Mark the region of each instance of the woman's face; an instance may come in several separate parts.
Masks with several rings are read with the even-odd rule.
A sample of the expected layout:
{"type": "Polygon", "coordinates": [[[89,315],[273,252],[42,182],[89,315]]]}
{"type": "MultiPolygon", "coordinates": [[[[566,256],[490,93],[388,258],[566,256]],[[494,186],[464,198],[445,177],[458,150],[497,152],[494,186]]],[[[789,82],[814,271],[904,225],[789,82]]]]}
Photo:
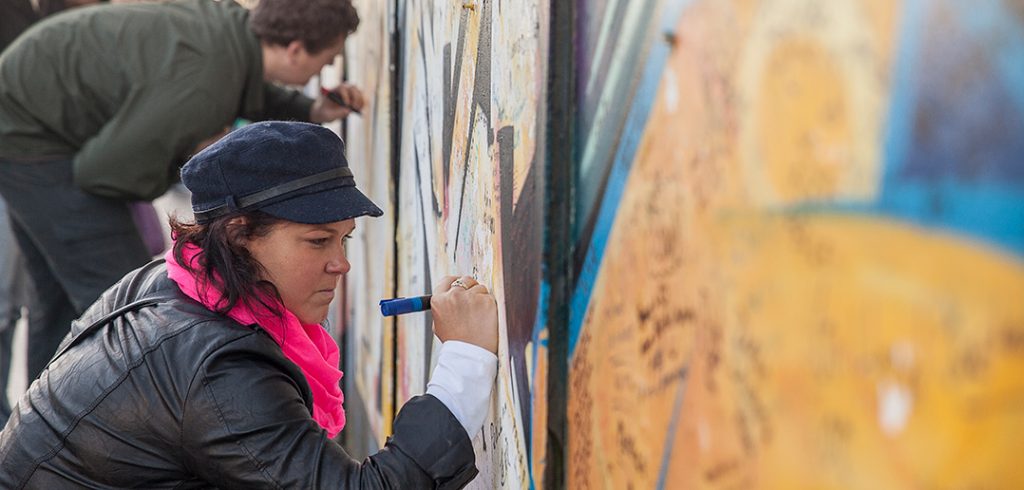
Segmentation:
{"type": "Polygon", "coordinates": [[[319,225],[303,224],[285,221],[272,226],[268,234],[254,239],[246,245],[253,257],[265,268],[268,277],[263,278],[274,284],[283,299],[284,306],[306,324],[314,324],[323,321],[327,317],[328,307],[333,298],[336,286],[340,277],[349,271],[350,265],[346,258],[344,242],[355,229],[354,219],[319,225]]]}

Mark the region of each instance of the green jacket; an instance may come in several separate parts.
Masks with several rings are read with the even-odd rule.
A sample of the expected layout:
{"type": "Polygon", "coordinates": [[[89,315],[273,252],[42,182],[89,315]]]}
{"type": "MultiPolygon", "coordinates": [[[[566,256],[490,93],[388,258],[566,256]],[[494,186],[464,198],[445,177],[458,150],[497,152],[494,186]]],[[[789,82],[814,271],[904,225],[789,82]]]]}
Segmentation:
{"type": "Polygon", "coordinates": [[[175,2],[105,5],[77,9],[47,18],[29,29],[0,55],[0,158],[24,161],[73,156],[75,185],[95,195],[125,199],[152,199],[162,194],[176,179],[178,169],[198,143],[231,125],[236,118],[308,120],[312,100],[298,93],[264,82],[260,43],[248,26],[248,11],[231,1],[185,0],[175,2]]]}

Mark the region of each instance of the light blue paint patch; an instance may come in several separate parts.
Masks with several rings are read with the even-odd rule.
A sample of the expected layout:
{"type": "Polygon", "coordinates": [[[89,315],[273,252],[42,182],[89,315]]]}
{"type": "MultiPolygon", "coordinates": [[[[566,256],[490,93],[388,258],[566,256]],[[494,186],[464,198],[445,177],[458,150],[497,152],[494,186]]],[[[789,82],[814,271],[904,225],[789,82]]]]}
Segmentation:
{"type": "Polygon", "coordinates": [[[915,67],[910,61],[917,58],[922,26],[918,18],[922,13],[921,0],[906,0],[904,10],[900,15],[903,22],[898,39],[903,39],[898,48],[893,79],[893,84],[888,121],[884,146],[884,158],[885,170],[882,178],[884,182],[890,179],[894,168],[902,165],[909,150],[913,111],[917,98],[916,84],[914,83],[915,67]]]}
{"type": "MultiPolygon", "coordinates": [[[[956,11],[965,14],[957,19],[968,33],[968,39],[953,41],[978,44],[995,62],[991,77],[983,80],[983,85],[971,85],[971,93],[957,95],[956,99],[964,103],[964,113],[955,113],[944,90],[955,90],[934,79],[955,76],[956,65],[932,66],[939,55],[945,63],[949,56],[928,53],[924,33],[932,4],[921,0],[909,0],[906,5],[896,66],[884,151],[885,167],[879,200],[863,207],[863,212],[902,219],[922,226],[946,229],[996,245],[1018,255],[1024,255],[1024,186],[1020,176],[1024,147],[1016,137],[999,139],[1000,135],[987,129],[994,120],[1011,125],[1011,131],[1024,135],[1024,107],[1012,102],[1006,107],[1004,94],[1012,99],[1024,101],[1024,36],[1020,35],[1020,24],[996,2],[980,2],[959,6],[956,11]],[[991,31],[1016,32],[995,42],[985,34],[991,31]],[[930,117],[924,130],[914,123],[921,117],[930,117]],[[978,113],[979,109],[999,114],[978,113]]],[[[858,206],[837,205],[836,209],[855,210],[858,206]]]]}
{"type": "MultiPolygon", "coordinates": [[[[644,133],[662,75],[671,50],[666,42],[653,42],[635,97],[624,126],[625,132],[615,154],[605,191],[592,235],[590,244],[570,302],[569,337],[568,356],[572,359],[579,336],[585,314],[589,305],[592,288],[603,258],[607,242],[632,165],[638,145],[644,133]]],[[[656,35],[673,30],[685,9],[694,0],[674,0],[666,3],[661,14],[661,21],[656,35]]]]}
{"type": "Polygon", "coordinates": [[[1008,86],[1014,88],[1010,92],[1010,102],[1014,103],[1019,111],[1024,110],[1024,29],[1015,13],[1008,11],[1007,5],[1008,0],[1001,1],[997,0],[966,2],[954,1],[945,1],[948,7],[956,11],[956,19],[965,27],[972,36],[984,40],[987,45],[999,47],[994,60],[1000,77],[1008,86]]]}

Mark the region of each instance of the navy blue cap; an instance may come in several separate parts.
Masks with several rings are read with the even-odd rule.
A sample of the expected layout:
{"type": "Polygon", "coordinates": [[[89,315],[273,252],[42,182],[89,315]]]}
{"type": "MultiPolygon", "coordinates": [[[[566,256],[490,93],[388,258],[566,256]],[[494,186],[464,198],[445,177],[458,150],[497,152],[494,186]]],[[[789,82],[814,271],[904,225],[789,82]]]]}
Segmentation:
{"type": "Polygon", "coordinates": [[[268,121],[248,125],[233,131],[191,158],[181,170],[181,181],[192,192],[192,207],[198,224],[242,210],[259,210],[279,218],[299,223],[320,224],[345,220],[362,216],[380,216],[384,213],[369,199],[358,190],[344,154],[344,143],[334,132],[320,125],[296,122],[268,121]]]}

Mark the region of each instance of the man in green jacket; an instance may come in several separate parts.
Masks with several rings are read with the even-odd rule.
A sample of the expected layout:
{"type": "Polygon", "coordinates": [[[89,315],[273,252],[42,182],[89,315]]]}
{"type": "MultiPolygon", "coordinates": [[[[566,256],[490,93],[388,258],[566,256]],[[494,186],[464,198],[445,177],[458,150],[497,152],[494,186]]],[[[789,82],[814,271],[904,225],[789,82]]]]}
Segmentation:
{"type": "MultiPolygon", "coordinates": [[[[131,217],[128,202],[159,197],[176,179],[179,167],[202,143],[220,134],[238,117],[256,120],[275,119],[326,122],[347,116],[351,109],[320,97],[314,100],[275,84],[303,85],[343,50],[345,38],[357,28],[359,18],[348,0],[261,0],[252,13],[231,1],[183,0],[174,2],[107,5],[78,9],[51,17],[31,27],[0,55],[0,193],[7,202],[14,234],[23,251],[40,300],[42,328],[29,339],[29,376],[39,374],[70,326],[70,322],[123,275],[150,259],[131,217]]],[[[364,104],[357,88],[345,85],[338,91],[346,104],[357,110],[364,104]]]]}

